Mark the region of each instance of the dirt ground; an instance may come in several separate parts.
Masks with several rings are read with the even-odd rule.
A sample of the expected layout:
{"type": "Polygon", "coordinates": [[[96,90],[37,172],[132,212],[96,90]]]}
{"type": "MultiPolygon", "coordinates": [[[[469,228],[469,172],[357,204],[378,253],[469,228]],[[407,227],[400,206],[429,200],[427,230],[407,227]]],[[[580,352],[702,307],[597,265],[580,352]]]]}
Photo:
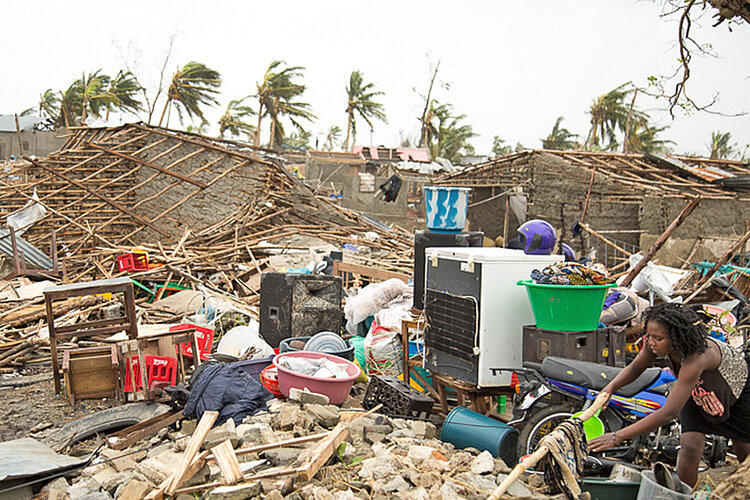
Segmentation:
{"type": "Polygon", "coordinates": [[[89,412],[105,409],[114,406],[116,402],[111,400],[89,400],[77,403],[74,409],[66,397],[54,395],[54,386],[50,369],[41,369],[37,370],[29,370],[22,376],[0,375],[0,423],[0,442],[25,437],[41,437],[45,430],[59,427],[68,421],[80,417],[89,412]]]}

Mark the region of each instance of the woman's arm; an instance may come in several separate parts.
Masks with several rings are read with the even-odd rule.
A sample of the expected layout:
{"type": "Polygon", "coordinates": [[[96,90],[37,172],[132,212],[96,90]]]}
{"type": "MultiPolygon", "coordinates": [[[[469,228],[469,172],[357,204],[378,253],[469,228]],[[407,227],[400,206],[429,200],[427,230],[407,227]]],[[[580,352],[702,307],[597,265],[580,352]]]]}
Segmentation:
{"type": "Polygon", "coordinates": [[[620,372],[602,391],[611,395],[621,388],[637,379],[646,369],[652,365],[656,358],[652,352],[648,348],[644,346],[637,355],[635,359],[620,372]]]}
{"type": "Polygon", "coordinates": [[[677,417],[680,411],[687,401],[705,368],[700,357],[696,356],[693,360],[685,362],[681,367],[678,379],[668,396],[663,406],[652,414],[633,424],[613,433],[607,433],[600,437],[594,439],[589,442],[590,451],[596,452],[605,450],[623,441],[646,433],[656,429],[677,417]]]}

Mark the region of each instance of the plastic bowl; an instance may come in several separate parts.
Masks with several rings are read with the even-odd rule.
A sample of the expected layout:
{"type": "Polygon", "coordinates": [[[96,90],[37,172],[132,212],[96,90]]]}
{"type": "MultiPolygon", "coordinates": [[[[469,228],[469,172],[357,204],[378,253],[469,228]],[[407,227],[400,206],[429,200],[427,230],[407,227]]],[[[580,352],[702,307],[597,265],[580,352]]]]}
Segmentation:
{"type": "Polygon", "coordinates": [[[341,404],[346,400],[354,381],[360,374],[360,368],[353,363],[343,358],[329,354],[307,351],[281,353],[275,357],[273,361],[278,370],[278,381],[280,391],[285,397],[289,397],[290,388],[304,389],[328,396],[330,404],[341,404]],[[279,362],[285,357],[293,357],[313,359],[327,358],[341,365],[345,365],[348,376],[344,378],[323,378],[306,375],[288,370],[282,367],[279,362]]]}
{"type": "MultiPolygon", "coordinates": [[[[281,340],[279,347],[280,353],[295,352],[308,351],[307,345],[301,350],[290,346],[289,343],[295,340],[299,340],[307,343],[312,337],[291,337],[286,339],[281,340]]],[[[325,350],[321,351],[316,350],[311,352],[323,352],[346,359],[350,361],[354,361],[355,350],[354,345],[349,340],[345,340],[347,347],[344,351],[330,352],[325,350]]]]}
{"type": "Polygon", "coordinates": [[[260,372],[260,380],[262,385],[277,398],[284,397],[282,393],[279,388],[278,376],[278,372],[277,367],[272,364],[270,364],[260,372]]]}
{"type": "Polygon", "coordinates": [[[526,287],[531,307],[536,323],[536,327],[541,329],[563,331],[591,331],[597,329],[607,289],[616,286],[615,283],[604,285],[572,285],[538,284],[526,279],[526,281],[517,281],[517,285],[526,287]]]}

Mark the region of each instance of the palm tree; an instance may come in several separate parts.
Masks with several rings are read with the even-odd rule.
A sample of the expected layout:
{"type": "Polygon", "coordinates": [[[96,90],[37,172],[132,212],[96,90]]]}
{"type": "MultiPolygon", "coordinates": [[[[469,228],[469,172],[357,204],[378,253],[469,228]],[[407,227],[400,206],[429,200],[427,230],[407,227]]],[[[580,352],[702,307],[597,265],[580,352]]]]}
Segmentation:
{"type": "Polygon", "coordinates": [[[719,131],[713,131],[711,138],[711,143],[709,144],[710,150],[710,159],[727,159],[735,154],[735,148],[736,144],[730,144],[731,138],[731,133],[729,132],[723,133],[719,131]]]}
{"type": "Polygon", "coordinates": [[[342,132],[340,127],[336,125],[332,125],[329,129],[327,133],[323,144],[323,148],[328,151],[331,151],[337,148],[340,143],[340,137],[342,132]]]}
{"type": "Polygon", "coordinates": [[[543,149],[554,150],[567,150],[574,149],[576,145],[575,139],[579,135],[571,133],[568,129],[561,127],[561,122],[565,119],[561,116],[557,118],[552,130],[546,139],[542,139],[543,149]]]}
{"type": "Polygon", "coordinates": [[[83,105],[81,84],[80,80],[76,80],[64,91],[59,91],[59,97],[60,106],[59,109],[59,114],[55,122],[55,126],[68,128],[77,123],[77,119],[82,116],[82,109],[83,105]]]}
{"type": "Polygon", "coordinates": [[[629,113],[631,122],[635,126],[640,123],[647,123],[648,117],[644,113],[626,106],[624,102],[625,98],[635,90],[633,89],[625,89],[626,83],[599,97],[594,100],[588,112],[591,116],[591,128],[585,144],[585,149],[602,149],[599,142],[606,137],[608,143],[603,149],[613,150],[617,147],[616,130],[626,131],[629,113]]]}
{"type": "Polygon", "coordinates": [[[106,91],[109,97],[107,104],[107,111],[105,119],[108,119],[110,111],[116,109],[122,112],[136,112],[143,109],[142,103],[136,96],[142,89],[134,75],[129,71],[124,71],[120,70],[114,79],[112,79],[106,91]]]}
{"type": "Polygon", "coordinates": [[[85,125],[89,114],[97,118],[101,116],[102,111],[107,110],[111,102],[111,97],[108,92],[111,79],[108,75],[101,73],[101,68],[87,75],[82,73],[81,78],[74,82],[74,89],[80,93],[81,105],[81,119],[80,124],[85,125]]]}
{"type": "Polygon", "coordinates": [[[469,144],[469,140],[476,135],[470,125],[461,123],[467,117],[463,115],[454,115],[452,106],[448,104],[441,104],[437,101],[433,100],[424,121],[423,136],[425,140],[424,144],[428,147],[433,158],[440,156],[449,160],[454,163],[458,163],[465,154],[473,154],[473,147],[469,144]]]}
{"type": "Polygon", "coordinates": [[[491,151],[493,155],[498,157],[507,155],[512,154],[513,150],[512,146],[508,144],[503,144],[507,141],[498,136],[494,136],[491,151]]]}
{"type": "Polygon", "coordinates": [[[673,140],[664,140],[657,137],[658,134],[666,130],[669,126],[659,127],[651,126],[642,122],[635,127],[631,127],[631,130],[627,137],[627,149],[630,153],[641,154],[656,154],[669,152],[669,146],[675,144],[673,140]]]}
{"type": "Polygon", "coordinates": [[[178,69],[174,74],[167,92],[167,99],[158,124],[161,125],[169,105],[174,101],[181,123],[183,118],[182,107],[186,111],[189,117],[198,116],[202,122],[206,121],[200,106],[204,105],[214,105],[219,104],[215,97],[221,84],[220,74],[202,63],[191,61],[182,68],[178,69]]]}
{"type": "Polygon", "coordinates": [[[285,114],[299,130],[304,130],[297,119],[313,120],[315,116],[310,110],[310,104],[293,100],[298,97],[306,90],[306,85],[293,81],[303,75],[304,66],[281,67],[287,64],[283,61],[277,60],[271,63],[265,73],[262,82],[256,83],[257,93],[253,96],[258,99],[259,105],[257,126],[255,132],[255,145],[260,146],[261,121],[264,116],[269,116],[271,120],[271,136],[269,145],[272,149],[275,143],[284,137],[284,133],[281,119],[285,114]]]}
{"type": "Polygon", "coordinates": [[[250,136],[255,130],[254,126],[244,121],[245,118],[254,115],[255,111],[250,107],[242,103],[251,96],[238,100],[230,100],[224,113],[219,120],[219,137],[223,138],[226,131],[232,136],[238,136],[243,132],[250,136]]]}
{"type": "Polygon", "coordinates": [[[451,113],[451,104],[441,104],[436,100],[432,100],[422,122],[422,127],[420,143],[420,147],[426,146],[430,149],[431,153],[434,153],[433,143],[437,141],[439,137],[441,124],[445,123],[449,120],[451,113]]]}
{"type": "Polygon", "coordinates": [[[374,98],[385,93],[374,90],[374,83],[365,83],[362,74],[358,69],[351,73],[348,85],[346,86],[347,98],[347,105],[346,109],[347,117],[347,132],[343,150],[348,150],[350,134],[353,142],[356,137],[356,125],[355,114],[359,114],[372,130],[373,126],[371,119],[375,118],[387,123],[386,115],[383,110],[384,108],[382,104],[374,101],[374,98]]]}
{"type": "Polygon", "coordinates": [[[46,90],[40,95],[39,102],[39,110],[38,112],[40,117],[48,119],[52,119],[59,115],[60,103],[60,94],[50,88],[46,90]]]}

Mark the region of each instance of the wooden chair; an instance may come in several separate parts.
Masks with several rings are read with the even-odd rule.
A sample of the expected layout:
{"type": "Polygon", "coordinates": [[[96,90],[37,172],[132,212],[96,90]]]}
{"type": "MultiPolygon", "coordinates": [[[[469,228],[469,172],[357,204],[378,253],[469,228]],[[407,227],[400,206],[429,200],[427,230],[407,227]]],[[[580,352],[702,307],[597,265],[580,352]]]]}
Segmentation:
{"type": "Polygon", "coordinates": [[[61,377],[57,348],[57,341],[61,339],[111,335],[124,330],[130,339],[137,339],[137,325],[133,286],[130,278],[119,278],[54,286],[44,290],[47,320],[49,331],[53,376],[56,394],[61,391],[61,377]],[[111,319],[89,321],[72,325],[56,326],[52,303],[56,300],[107,293],[122,293],[124,297],[125,316],[111,319]]]}

